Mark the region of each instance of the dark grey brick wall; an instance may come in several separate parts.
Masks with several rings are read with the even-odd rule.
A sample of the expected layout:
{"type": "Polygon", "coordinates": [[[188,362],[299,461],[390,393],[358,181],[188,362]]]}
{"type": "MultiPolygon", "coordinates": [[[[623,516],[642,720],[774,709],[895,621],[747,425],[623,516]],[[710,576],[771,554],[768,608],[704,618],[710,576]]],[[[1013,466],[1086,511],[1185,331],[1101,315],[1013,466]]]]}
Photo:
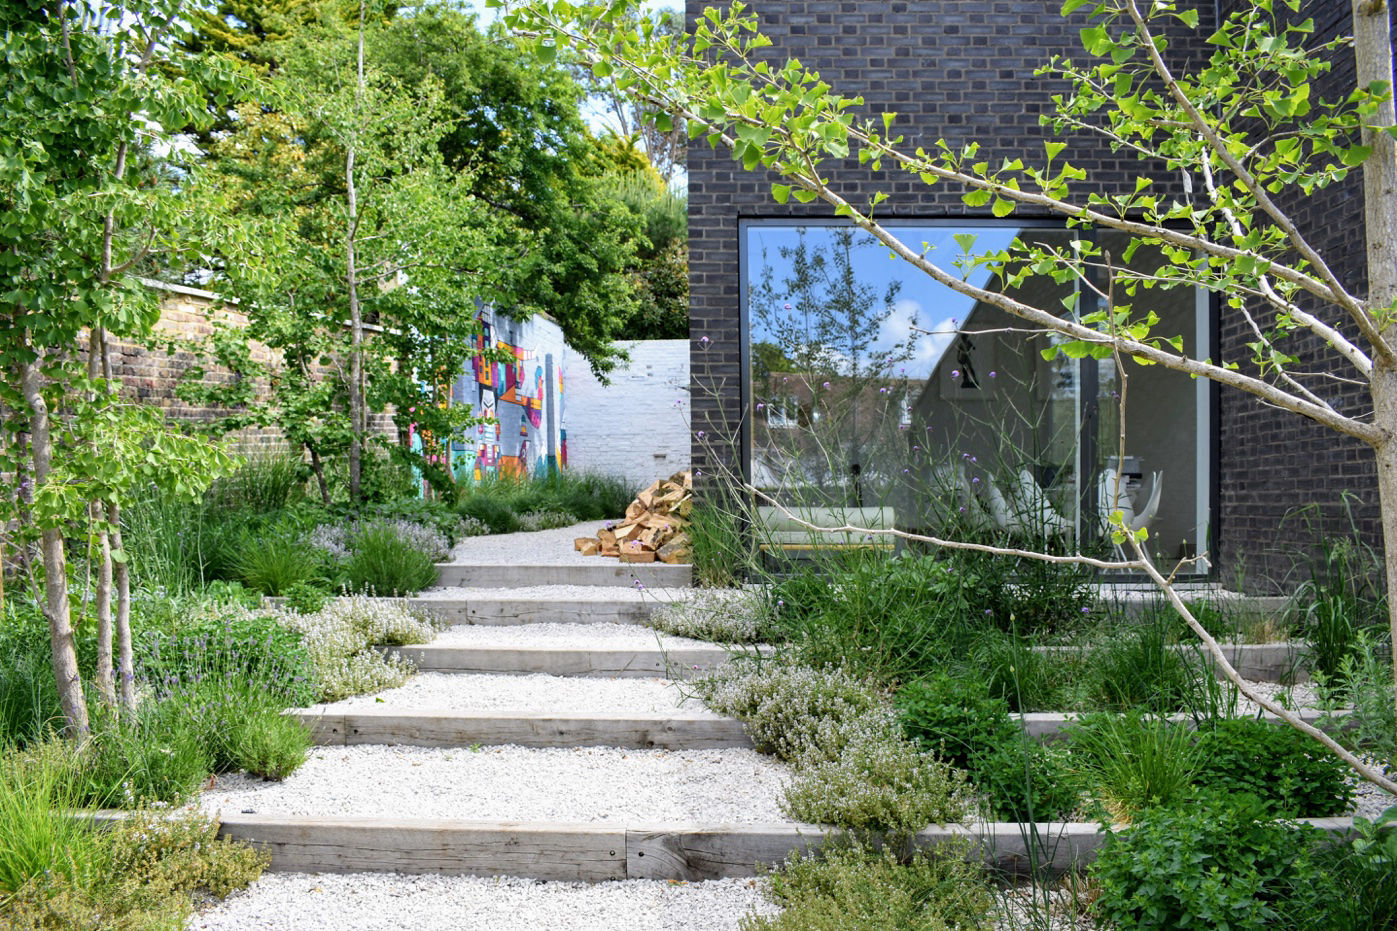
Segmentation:
{"type": "MultiPolygon", "coordinates": [[[[903,2],[792,0],[756,3],[764,32],[775,41],[766,54],[774,62],[796,57],[846,96],[863,95],[869,112],[897,111],[896,128],[912,145],[977,140],[989,159],[1041,153],[1045,131],[1038,120],[1060,86],[1033,73],[1054,54],[1082,55],[1077,39],[1084,17],[1061,18],[1059,0],[903,2]]],[[[1321,502],[1332,519],[1344,490],[1360,496],[1359,516],[1372,537],[1376,515],[1372,460],[1363,448],[1300,418],[1264,406],[1239,393],[1223,391],[1219,403],[1219,509],[1214,522],[1218,573],[1228,582],[1243,568],[1252,587],[1283,581],[1307,535],[1301,522],[1285,515],[1312,501],[1321,502]]],[[[741,415],[739,223],[744,218],[830,216],[827,206],[777,205],[769,196],[770,176],[743,171],[728,155],[698,139],[689,148],[690,260],[694,468],[711,473],[730,455],[741,415]]],[[[920,219],[987,216],[961,204],[958,190],[929,188],[904,175],[878,175],[851,160],[826,171],[856,203],[883,189],[892,197],[878,208],[881,216],[920,219]]],[[[1353,236],[1355,218],[1361,215],[1361,193],[1355,179],[1296,205],[1302,223],[1323,246],[1346,281],[1361,280],[1362,243],[1353,236]]],[[[1090,183],[1105,191],[1130,187],[1142,167],[1133,157],[1114,153],[1089,136],[1072,139],[1072,161],[1088,170],[1090,183]]],[[[1322,33],[1347,28],[1347,4],[1337,0],[1311,0],[1322,33]]],[[[1250,356],[1239,326],[1224,325],[1220,333],[1222,358],[1243,362],[1250,356]]],[[[1170,52],[1181,66],[1208,54],[1195,37],[1176,37],[1170,52]]],[[[1359,403],[1356,390],[1337,388],[1340,401],[1350,408],[1359,403]]],[[[1341,64],[1332,80],[1341,85],[1352,72],[1341,64]]],[[[688,0],[691,19],[706,5],[700,0],[688,0]]],[[[1200,3],[1206,32],[1213,4],[1200,3]]]]}
{"type": "MultiPolygon", "coordinates": [[[[1368,544],[1381,547],[1374,461],[1368,447],[1311,422],[1264,405],[1238,392],[1221,392],[1219,479],[1219,568],[1225,581],[1244,571],[1251,587],[1290,587],[1304,574],[1301,554],[1315,543],[1317,533],[1348,533],[1350,510],[1368,544]],[[1313,504],[1318,508],[1311,520],[1302,519],[1295,510],[1313,504]],[[1342,505],[1347,492],[1350,509],[1342,505]]],[[[1345,181],[1311,197],[1291,197],[1283,203],[1347,288],[1362,295],[1366,290],[1364,240],[1361,231],[1363,200],[1360,174],[1355,172],[1345,181]]],[[[1349,5],[1335,0],[1311,0],[1303,5],[1299,16],[1315,18],[1315,46],[1350,30],[1349,5]]],[[[1363,415],[1370,409],[1366,387],[1335,381],[1323,394],[1340,412],[1363,415]]],[[[1313,339],[1297,341],[1295,354],[1308,361],[1306,367],[1351,377],[1354,371],[1313,339]],[[1323,360],[1321,365],[1310,366],[1311,359],[1323,360]]],[[[1253,338],[1242,321],[1224,319],[1219,338],[1224,357],[1242,362],[1250,355],[1244,344],[1253,338]]],[[[1353,84],[1353,56],[1344,50],[1319,89],[1323,98],[1342,97],[1353,84]]],[[[1224,0],[1224,12],[1237,6],[1237,0],[1224,0]]]]}

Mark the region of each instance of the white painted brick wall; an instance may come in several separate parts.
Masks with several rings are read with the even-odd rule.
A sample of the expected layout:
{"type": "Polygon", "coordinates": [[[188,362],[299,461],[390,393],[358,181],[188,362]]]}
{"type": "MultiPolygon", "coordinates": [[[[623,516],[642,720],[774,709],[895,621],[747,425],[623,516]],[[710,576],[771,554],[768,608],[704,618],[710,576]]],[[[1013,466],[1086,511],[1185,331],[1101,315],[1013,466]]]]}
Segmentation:
{"type": "Polygon", "coordinates": [[[690,466],[689,401],[689,344],[687,340],[653,340],[625,344],[631,358],[630,366],[612,372],[609,386],[600,385],[579,353],[567,354],[562,422],[567,433],[568,467],[573,470],[622,475],[641,485],[690,466]]]}

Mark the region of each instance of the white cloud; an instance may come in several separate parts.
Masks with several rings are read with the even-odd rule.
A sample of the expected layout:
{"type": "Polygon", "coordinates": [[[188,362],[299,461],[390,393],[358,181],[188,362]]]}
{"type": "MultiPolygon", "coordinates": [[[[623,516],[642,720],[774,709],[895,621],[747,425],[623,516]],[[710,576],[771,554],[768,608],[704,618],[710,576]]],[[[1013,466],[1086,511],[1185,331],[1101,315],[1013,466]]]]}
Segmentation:
{"type": "Polygon", "coordinates": [[[903,298],[894,303],[894,311],[883,323],[879,337],[879,346],[890,347],[896,344],[911,341],[914,351],[912,357],[906,364],[910,377],[927,377],[953,339],[956,328],[949,317],[938,320],[930,320],[920,302],[909,298],[903,298]]]}

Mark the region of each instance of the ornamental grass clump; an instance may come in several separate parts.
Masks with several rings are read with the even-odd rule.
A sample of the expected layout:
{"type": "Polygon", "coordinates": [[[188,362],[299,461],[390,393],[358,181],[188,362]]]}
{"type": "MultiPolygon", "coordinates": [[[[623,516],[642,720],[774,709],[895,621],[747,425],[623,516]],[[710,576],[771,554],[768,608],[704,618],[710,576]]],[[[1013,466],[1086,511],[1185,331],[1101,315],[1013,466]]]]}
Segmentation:
{"type": "Polygon", "coordinates": [[[648,625],[668,634],[721,643],[753,643],[772,640],[771,616],[765,599],[757,593],[737,590],[698,589],[686,594],[683,599],[658,605],[648,618],[648,625]]]}
{"type": "Polygon", "coordinates": [[[352,595],[334,599],[319,611],[309,614],[287,613],[283,620],[287,626],[300,633],[314,671],[317,701],[325,702],[401,685],[415,671],[411,663],[397,655],[386,655],[373,648],[377,645],[404,645],[430,642],[438,631],[433,622],[414,615],[404,602],[372,598],[364,595],[352,595]]]}

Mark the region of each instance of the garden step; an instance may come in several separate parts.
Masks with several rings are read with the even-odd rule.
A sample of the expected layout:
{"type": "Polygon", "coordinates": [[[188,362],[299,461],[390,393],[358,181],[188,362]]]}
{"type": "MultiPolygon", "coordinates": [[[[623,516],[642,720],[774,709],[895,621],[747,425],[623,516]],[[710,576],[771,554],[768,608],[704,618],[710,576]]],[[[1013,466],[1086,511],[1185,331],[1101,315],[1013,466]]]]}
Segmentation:
{"type": "MultiPolygon", "coordinates": [[[[816,825],[785,823],[733,825],[506,822],[374,818],[329,818],[285,815],[231,814],[222,819],[220,834],[257,845],[268,852],[273,871],[445,873],[593,882],[630,879],[657,879],[688,882],[759,875],[758,865],[778,864],[795,852],[812,849],[839,832],[816,825]]],[[[989,865],[1009,873],[1027,873],[1032,865],[1058,875],[1093,862],[1105,835],[1095,823],[984,823],[926,828],[911,842],[922,849],[950,842],[970,842],[989,865]]],[[[1299,819],[1334,834],[1351,831],[1352,818],[1299,819]]]]}
{"type": "Polygon", "coordinates": [[[675,593],[667,589],[639,591],[635,587],[605,586],[549,585],[513,591],[496,588],[476,588],[454,587],[429,590],[408,600],[413,609],[431,614],[451,624],[504,626],[540,623],[603,623],[642,624],[659,605],[674,600],[675,593]]]}
{"type": "Polygon", "coordinates": [[[389,709],[338,711],[313,708],[291,712],[311,729],[316,743],[323,746],[379,744],[431,747],[463,747],[505,745],[536,748],[607,747],[642,749],[690,749],[751,748],[753,744],[741,721],[700,713],[572,714],[466,713],[450,711],[389,709]]]}
{"type": "Polygon", "coordinates": [[[535,563],[489,564],[462,562],[439,563],[437,567],[438,586],[509,589],[541,585],[563,585],[635,587],[638,582],[647,589],[673,589],[690,587],[692,577],[691,567],[686,565],[652,564],[623,564],[611,559],[598,557],[584,564],[557,564],[535,563]]]}
{"type": "MultiPolygon", "coordinates": [[[[1061,738],[1081,715],[1074,713],[1048,712],[1029,712],[1014,715],[1027,735],[1040,740],[1051,740],[1061,738]]],[[[1304,709],[1294,713],[1303,721],[1316,727],[1327,715],[1336,722],[1327,729],[1334,733],[1348,726],[1346,720],[1350,713],[1346,710],[1326,711],[1304,709]]],[[[1197,723],[1192,715],[1185,713],[1167,715],[1168,720],[1192,729],[1197,723]]],[[[1260,714],[1260,719],[1277,725],[1283,724],[1282,719],[1268,712],[1260,714]]]]}
{"type": "Polygon", "coordinates": [[[515,647],[459,646],[432,643],[391,648],[395,652],[414,663],[419,670],[442,672],[508,674],[542,674],[566,676],[647,677],[689,678],[708,672],[728,661],[730,654],[726,649],[717,646],[665,650],[658,647],[640,648],[574,648],[541,646],[515,647]]]}

